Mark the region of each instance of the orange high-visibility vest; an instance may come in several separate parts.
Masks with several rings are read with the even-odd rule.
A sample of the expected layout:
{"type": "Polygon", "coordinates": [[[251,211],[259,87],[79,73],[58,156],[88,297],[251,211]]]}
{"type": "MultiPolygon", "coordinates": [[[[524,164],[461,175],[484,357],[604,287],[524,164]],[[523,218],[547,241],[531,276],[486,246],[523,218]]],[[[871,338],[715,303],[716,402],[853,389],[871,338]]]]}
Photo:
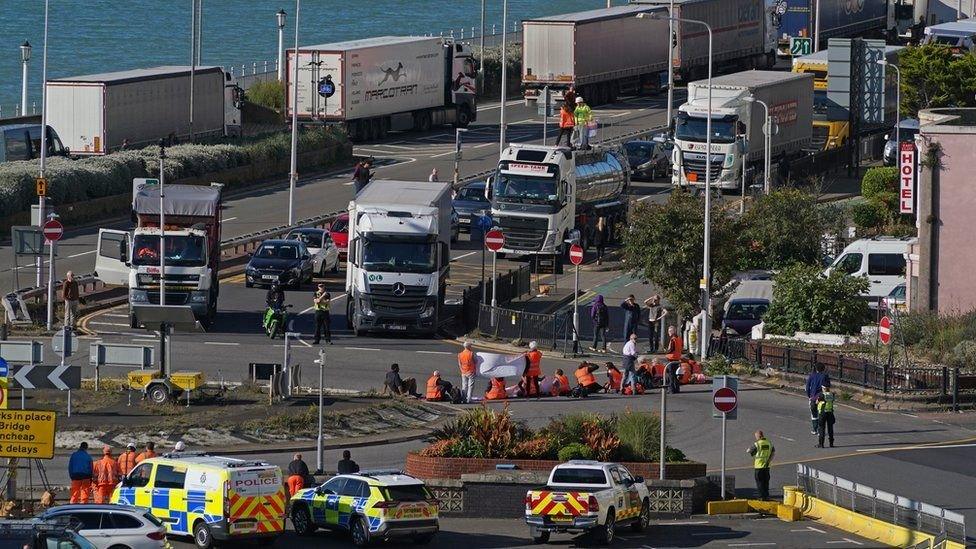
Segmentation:
{"type": "Polygon", "coordinates": [[[614,370],[610,369],[608,373],[611,388],[616,390],[620,390],[621,382],[623,377],[622,373],[618,370],[614,370]]]}
{"type": "Polygon", "coordinates": [[[135,467],[137,455],[134,451],[127,451],[122,453],[118,459],[119,469],[122,475],[126,475],[135,467]]]}
{"type": "Polygon", "coordinates": [[[489,390],[486,394],[486,399],[489,400],[506,399],[507,397],[506,389],[504,380],[492,378],[491,381],[491,385],[489,390]]]}
{"type": "Polygon", "coordinates": [[[528,376],[541,377],[542,375],[541,365],[542,353],[536,349],[525,354],[529,358],[528,376]]]}
{"type": "Polygon", "coordinates": [[[120,473],[117,461],[109,456],[105,456],[100,460],[93,463],[93,480],[96,485],[114,485],[119,481],[120,473]]]}
{"type": "Polygon", "coordinates": [[[136,464],[138,464],[147,459],[153,458],[159,456],[155,451],[146,450],[136,456],[135,460],[136,464]]]}
{"type": "Polygon", "coordinates": [[[426,392],[426,398],[429,400],[441,400],[443,397],[443,392],[441,386],[437,384],[441,377],[432,375],[427,381],[426,392]]]}
{"type": "Polygon", "coordinates": [[[559,386],[558,391],[554,382],[553,386],[551,393],[554,396],[569,394],[570,392],[568,377],[564,375],[554,375],[554,381],[558,381],[559,386]]]}
{"type": "Polygon", "coordinates": [[[667,354],[666,356],[669,360],[676,361],[681,359],[683,347],[683,342],[681,337],[675,335],[670,338],[670,341],[673,347],[673,351],[667,354]]]}
{"type": "Polygon", "coordinates": [[[466,349],[458,354],[458,363],[462,375],[474,375],[476,372],[476,358],[474,352],[466,349]]]}
{"type": "Polygon", "coordinates": [[[597,382],[593,374],[589,370],[588,365],[583,365],[575,370],[574,374],[580,385],[584,386],[588,386],[597,382]]]}

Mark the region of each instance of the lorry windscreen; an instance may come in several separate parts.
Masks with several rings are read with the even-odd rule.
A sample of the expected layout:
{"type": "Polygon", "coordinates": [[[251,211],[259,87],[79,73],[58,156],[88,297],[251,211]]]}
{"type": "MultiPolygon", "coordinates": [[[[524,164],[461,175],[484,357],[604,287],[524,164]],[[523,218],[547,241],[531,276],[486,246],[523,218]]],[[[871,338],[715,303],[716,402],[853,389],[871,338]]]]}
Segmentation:
{"type": "MultiPolygon", "coordinates": [[[[166,265],[180,267],[197,267],[206,265],[205,240],[203,236],[166,236],[164,242],[166,249],[166,265]]],[[[159,235],[136,235],[134,239],[132,263],[137,266],[154,266],[159,264],[159,235]]]]}
{"type": "MultiPolygon", "coordinates": [[[[675,140],[698,142],[703,143],[707,141],[707,119],[703,117],[691,117],[682,112],[676,119],[675,140]]],[[[712,143],[733,143],[735,138],[736,121],[734,117],[712,118],[712,143]]]]}
{"type": "Polygon", "coordinates": [[[433,273],[436,269],[435,244],[417,241],[393,241],[377,239],[365,239],[363,246],[363,269],[370,271],[389,272],[433,273]]]}
{"type": "Polygon", "coordinates": [[[497,185],[493,191],[494,198],[503,201],[541,203],[556,201],[558,197],[557,177],[536,177],[512,174],[499,173],[497,185]]]}

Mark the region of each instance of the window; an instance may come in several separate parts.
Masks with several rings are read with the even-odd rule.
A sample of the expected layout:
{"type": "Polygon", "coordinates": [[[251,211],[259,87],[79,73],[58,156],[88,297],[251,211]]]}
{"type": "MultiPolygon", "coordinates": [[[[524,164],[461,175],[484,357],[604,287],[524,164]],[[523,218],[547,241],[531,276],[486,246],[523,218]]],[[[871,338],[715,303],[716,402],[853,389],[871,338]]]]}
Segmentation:
{"type": "Polygon", "coordinates": [[[592,469],[560,468],[555,471],[552,478],[552,483],[565,484],[596,484],[598,485],[607,484],[607,480],[603,471],[599,469],[592,469]]]}
{"type": "Polygon", "coordinates": [[[139,488],[147,486],[149,482],[153,465],[150,463],[143,463],[145,464],[140,464],[134,469],[130,473],[127,478],[128,482],[128,486],[139,488]]]}
{"type": "Polygon", "coordinates": [[[98,530],[103,529],[101,525],[103,513],[91,513],[77,512],[58,516],[59,523],[67,519],[66,523],[69,524],[72,530],[98,530]]]}
{"type": "Polygon", "coordinates": [[[902,254],[892,253],[886,254],[869,254],[868,259],[868,274],[872,276],[902,276],[905,274],[906,264],[905,258],[902,254]]]}
{"type": "MultiPolygon", "coordinates": [[[[109,233],[105,233],[100,236],[101,244],[99,252],[99,256],[119,260],[125,247],[125,242],[126,238],[124,234],[109,233]]],[[[157,250],[158,248],[158,239],[157,241],[157,250]]]]}
{"type": "Polygon", "coordinates": [[[388,486],[381,489],[385,500],[390,501],[421,501],[433,498],[426,489],[424,485],[417,484],[415,485],[406,485],[388,486]]]}
{"type": "Polygon", "coordinates": [[[333,494],[340,494],[344,487],[347,482],[347,478],[341,477],[343,478],[334,478],[325,483],[322,487],[329,492],[333,494]]]}
{"type": "Polygon", "coordinates": [[[135,529],[142,528],[143,525],[141,521],[130,515],[119,513],[112,513],[109,515],[112,524],[115,529],[135,529]]]}
{"type": "Polygon", "coordinates": [[[620,475],[622,482],[627,483],[633,483],[634,481],[632,475],[625,469],[621,467],[617,469],[620,475]]]}
{"type": "Polygon", "coordinates": [[[339,495],[355,497],[362,497],[364,487],[366,489],[366,493],[368,496],[368,487],[363,481],[352,479],[348,479],[339,495]]]}
{"type": "Polygon", "coordinates": [[[155,488],[184,489],[185,469],[177,470],[173,466],[165,465],[158,465],[156,471],[154,486],[155,488]]]}
{"type": "Polygon", "coordinates": [[[622,481],[621,477],[618,470],[614,468],[609,471],[611,472],[610,473],[611,477],[615,483],[620,484],[622,481]]]}
{"type": "Polygon", "coordinates": [[[31,159],[25,130],[10,130],[5,133],[5,157],[6,161],[19,161],[31,159]]]}
{"type": "Polygon", "coordinates": [[[142,517],[151,524],[155,526],[162,526],[165,524],[150,512],[146,513],[142,514],[142,517]]]}
{"type": "Polygon", "coordinates": [[[859,253],[851,253],[843,255],[835,264],[835,269],[845,274],[854,274],[860,270],[863,259],[863,255],[859,253]]]}

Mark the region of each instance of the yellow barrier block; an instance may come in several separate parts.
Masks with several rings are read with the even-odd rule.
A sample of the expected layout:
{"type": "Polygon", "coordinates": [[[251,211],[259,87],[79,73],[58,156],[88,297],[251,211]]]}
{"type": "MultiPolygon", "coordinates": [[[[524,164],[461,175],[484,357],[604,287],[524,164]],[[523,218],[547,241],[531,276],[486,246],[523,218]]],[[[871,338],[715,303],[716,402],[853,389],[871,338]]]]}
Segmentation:
{"type": "Polygon", "coordinates": [[[707,515],[736,514],[746,513],[750,512],[749,501],[744,499],[732,499],[734,500],[716,501],[707,502],[707,515]]]}
{"type": "Polygon", "coordinates": [[[921,543],[932,543],[933,536],[866,516],[831,504],[796,489],[791,495],[794,502],[801,511],[803,516],[867,539],[873,540],[888,546],[897,547],[911,547],[921,543]]]}
{"type": "Polygon", "coordinates": [[[778,504],[776,510],[776,516],[783,521],[790,522],[799,521],[802,517],[801,511],[796,507],[790,505],[778,504]]]}

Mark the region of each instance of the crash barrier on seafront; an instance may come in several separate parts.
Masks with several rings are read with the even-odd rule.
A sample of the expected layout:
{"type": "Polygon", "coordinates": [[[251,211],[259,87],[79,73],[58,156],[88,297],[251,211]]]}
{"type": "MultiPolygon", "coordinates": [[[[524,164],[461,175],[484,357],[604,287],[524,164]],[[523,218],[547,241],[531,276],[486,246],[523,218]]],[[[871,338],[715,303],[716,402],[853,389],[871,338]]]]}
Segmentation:
{"type": "Polygon", "coordinates": [[[841,478],[818,470],[803,464],[797,464],[797,485],[806,493],[835,506],[891,524],[963,544],[967,542],[964,516],[946,509],[893,494],[841,478]]]}

